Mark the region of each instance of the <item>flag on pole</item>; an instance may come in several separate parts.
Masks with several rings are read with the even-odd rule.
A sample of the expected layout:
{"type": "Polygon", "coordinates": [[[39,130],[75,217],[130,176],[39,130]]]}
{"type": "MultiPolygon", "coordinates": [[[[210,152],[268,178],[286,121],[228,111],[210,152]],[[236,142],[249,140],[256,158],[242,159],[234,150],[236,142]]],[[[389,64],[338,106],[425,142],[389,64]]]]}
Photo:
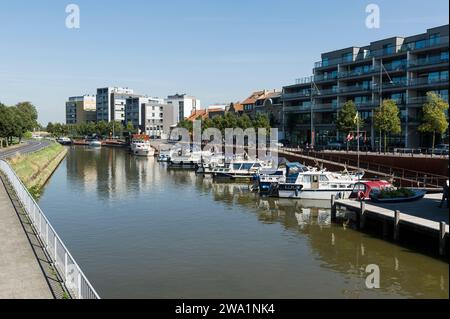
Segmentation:
{"type": "Polygon", "coordinates": [[[356,112],[354,119],[354,122],[355,124],[358,123],[359,119],[359,112],[356,112]]]}

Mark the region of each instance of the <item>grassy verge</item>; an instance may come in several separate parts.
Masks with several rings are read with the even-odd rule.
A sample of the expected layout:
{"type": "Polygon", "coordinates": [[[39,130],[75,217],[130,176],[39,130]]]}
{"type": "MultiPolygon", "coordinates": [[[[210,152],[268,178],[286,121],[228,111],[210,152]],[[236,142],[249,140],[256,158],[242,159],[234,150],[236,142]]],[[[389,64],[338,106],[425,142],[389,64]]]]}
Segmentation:
{"type": "Polygon", "coordinates": [[[12,158],[9,161],[16,173],[33,196],[38,199],[41,195],[43,187],[65,156],[67,152],[66,148],[57,143],[52,143],[47,147],[34,153],[23,155],[19,155],[12,158]]]}

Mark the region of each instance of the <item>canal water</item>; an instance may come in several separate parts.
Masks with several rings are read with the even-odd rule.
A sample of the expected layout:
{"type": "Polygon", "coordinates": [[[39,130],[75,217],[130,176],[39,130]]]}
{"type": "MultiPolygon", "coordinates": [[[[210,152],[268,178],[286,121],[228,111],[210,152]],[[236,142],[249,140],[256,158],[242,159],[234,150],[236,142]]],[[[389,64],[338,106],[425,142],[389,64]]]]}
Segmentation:
{"type": "Polygon", "coordinates": [[[72,147],[64,161],[52,177],[39,203],[42,208],[101,297],[106,298],[449,298],[449,268],[447,263],[330,222],[329,203],[267,198],[251,192],[248,184],[216,183],[209,178],[201,177],[190,171],[170,169],[153,159],[137,158],[120,149],[72,147]],[[376,265],[380,271],[380,288],[368,289],[366,283],[368,265],[376,265]]]}

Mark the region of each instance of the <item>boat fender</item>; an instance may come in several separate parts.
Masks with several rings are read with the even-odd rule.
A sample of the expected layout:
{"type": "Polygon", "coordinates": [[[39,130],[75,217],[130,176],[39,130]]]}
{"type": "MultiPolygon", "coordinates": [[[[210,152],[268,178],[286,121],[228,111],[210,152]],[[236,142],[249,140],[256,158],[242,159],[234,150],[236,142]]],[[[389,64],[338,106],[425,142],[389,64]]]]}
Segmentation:
{"type": "Polygon", "coordinates": [[[299,191],[298,187],[296,187],[295,190],[295,196],[298,197],[299,191]]]}
{"type": "Polygon", "coordinates": [[[359,200],[363,200],[365,197],[364,192],[363,191],[359,191],[358,194],[358,198],[359,200]]]}

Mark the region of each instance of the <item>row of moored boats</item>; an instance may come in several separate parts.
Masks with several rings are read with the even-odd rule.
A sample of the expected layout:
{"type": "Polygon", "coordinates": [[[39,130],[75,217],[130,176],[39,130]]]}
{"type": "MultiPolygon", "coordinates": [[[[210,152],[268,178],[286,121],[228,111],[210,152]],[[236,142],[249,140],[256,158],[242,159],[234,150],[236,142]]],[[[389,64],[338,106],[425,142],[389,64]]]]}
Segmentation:
{"type": "Polygon", "coordinates": [[[250,158],[245,154],[235,155],[231,158],[227,158],[222,154],[217,154],[207,151],[188,151],[180,149],[172,149],[159,152],[158,161],[167,162],[170,167],[195,169],[198,174],[210,175],[213,179],[253,181],[253,189],[265,195],[287,198],[304,199],[330,199],[332,195],[342,198],[351,197],[357,183],[362,181],[363,172],[331,172],[323,168],[311,167],[295,162],[283,162],[274,168],[273,162],[250,158]]]}

